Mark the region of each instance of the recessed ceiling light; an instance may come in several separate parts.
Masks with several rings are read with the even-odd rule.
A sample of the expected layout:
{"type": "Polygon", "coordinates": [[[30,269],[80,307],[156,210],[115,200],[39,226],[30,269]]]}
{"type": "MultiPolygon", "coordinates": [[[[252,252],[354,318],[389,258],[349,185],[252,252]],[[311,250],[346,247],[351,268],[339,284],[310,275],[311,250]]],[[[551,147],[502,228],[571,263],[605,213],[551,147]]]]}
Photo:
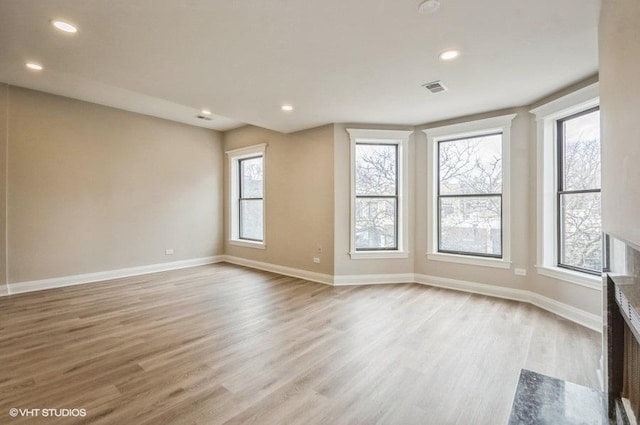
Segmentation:
{"type": "Polygon", "coordinates": [[[206,109],[202,109],[201,112],[204,115],[211,115],[212,112],[211,111],[206,109]]]}
{"type": "Polygon", "coordinates": [[[420,14],[430,14],[434,13],[439,9],[440,5],[440,0],[423,0],[420,4],[418,10],[420,14]]]}
{"type": "Polygon", "coordinates": [[[457,50],[449,50],[442,52],[439,56],[440,60],[446,61],[451,60],[457,58],[460,54],[461,53],[457,50]]]}
{"type": "Polygon", "coordinates": [[[292,111],[294,109],[292,105],[288,104],[285,104],[281,106],[281,108],[282,110],[288,112],[292,111]]]}
{"type": "Polygon", "coordinates": [[[27,62],[26,65],[27,68],[32,70],[39,71],[43,70],[43,66],[37,63],[33,62],[27,62]]]}
{"type": "Polygon", "coordinates": [[[78,28],[73,25],[67,22],[59,20],[52,20],[51,23],[54,27],[64,32],[71,33],[75,33],[79,30],[76,29],[78,28]]]}

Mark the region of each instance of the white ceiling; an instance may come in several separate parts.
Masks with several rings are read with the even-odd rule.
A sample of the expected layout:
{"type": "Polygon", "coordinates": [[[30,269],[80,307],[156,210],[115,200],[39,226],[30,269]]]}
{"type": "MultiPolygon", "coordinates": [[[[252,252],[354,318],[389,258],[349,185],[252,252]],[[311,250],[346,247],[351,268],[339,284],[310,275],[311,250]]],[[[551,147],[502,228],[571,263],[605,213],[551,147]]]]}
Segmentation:
{"type": "Polygon", "coordinates": [[[597,40],[598,0],[443,0],[440,10],[434,15],[417,14],[418,0],[63,0],[0,0],[0,81],[201,126],[223,130],[249,123],[286,133],[333,122],[349,122],[412,125],[508,107],[524,105],[597,72],[597,40]],[[57,17],[78,25],[79,31],[75,36],[58,32],[48,22],[57,17]],[[433,95],[420,85],[440,78],[451,90],[433,95]],[[437,54],[448,48],[459,48],[463,55],[448,64],[440,61],[437,54]],[[214,111],[214,120],[207,122],[194,118],[202,107],[214,111]],[[24,69],[26,60],[40,61],[46,68],[38,73],[24,69]],[[291,103],[296,109],[290,113],[280,111],[282,103],[291,103]]]}

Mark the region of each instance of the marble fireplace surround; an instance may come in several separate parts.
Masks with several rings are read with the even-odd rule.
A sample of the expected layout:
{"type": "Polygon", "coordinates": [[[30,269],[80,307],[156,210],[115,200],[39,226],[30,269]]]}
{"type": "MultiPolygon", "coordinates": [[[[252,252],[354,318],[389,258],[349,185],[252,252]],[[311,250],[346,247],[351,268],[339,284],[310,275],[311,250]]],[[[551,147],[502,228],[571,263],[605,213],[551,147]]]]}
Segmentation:
{"type": "Polygon", "coordinates": [[[640,247],[621,238],[611,235],[610,271],[603,276],[605,286],[604,309],[605,316],[603,334],[605,350],[605,386],[609,416],[614,419],[616,424],[624,424],[628,423],[627,413],[632,416],[623,406],[621,400],[622,390],[624,385],[625,343],[625,327],[627,337],[635,338],[636,342],[640,344],[640,247]]]}

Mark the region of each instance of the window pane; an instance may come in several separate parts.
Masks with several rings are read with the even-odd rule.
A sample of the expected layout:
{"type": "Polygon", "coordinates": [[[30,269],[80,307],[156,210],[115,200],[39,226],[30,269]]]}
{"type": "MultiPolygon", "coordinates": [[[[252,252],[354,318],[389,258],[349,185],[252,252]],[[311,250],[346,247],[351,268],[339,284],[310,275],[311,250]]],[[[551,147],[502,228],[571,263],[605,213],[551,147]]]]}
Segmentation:
{"type": "Polygon", "coordinates": [[[563,194],[560,199],[561,207],[561,264],[599,272],[602,268],[602,249],[601,232],[600,193],[584,193],[580,194],[563,194]]]}
{"type": "Polygon", "coordinates": [[[356,195],[396,195],[397,159],[397,145],[377,145],[357,144],[355,150],[355,175],[356,195]]]}
{"type": "Polygon", "coordinates": [[[451,141],[445,141],[439,142],[439,169],[440,195],[467,194],[496,194],[502,192],[502,134],[498,134],[451,141]]]}
{"type": "Polygon", "coordinates": [[[564,190],[600,189],[600,179],[601,175],[600,164],[600,111],[595,111],[590,113],[563,121],[564,131],[564,151],[563,160],[564,190]]]}
{"type": "Polygon", "coordinates": [[[355,208],[355,245],[356,249],[397,249],[396,232],[396,198],[357,198],[355,208]]]}
{"type": "Polygon", "coordinates": [[[493,197],[472,197],[450,198],[440,198],[440,224],[439,251],[448,251],[501,256],[501,196],[493,197]]]}
{"type": "Polygon", "coordinates": [[[256,158],[245,159],[240,161],[241,185],[241,198],[263,198],[263,157],[258,157],[256,158]]]}
{"type": "Polygon", "coordinates": [[[240,200],[240,228],[239,237],[242,239],[247,239],[261,241],[263,240],[263,200],[240,200]]]}

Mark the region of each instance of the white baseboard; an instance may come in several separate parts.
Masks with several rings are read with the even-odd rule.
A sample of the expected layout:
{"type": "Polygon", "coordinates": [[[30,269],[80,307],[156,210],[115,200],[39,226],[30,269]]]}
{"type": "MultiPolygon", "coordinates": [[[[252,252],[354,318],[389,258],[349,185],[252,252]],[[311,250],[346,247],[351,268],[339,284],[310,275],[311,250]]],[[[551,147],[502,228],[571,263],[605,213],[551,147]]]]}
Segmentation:
{"type": "Polygon", "coordinates": [[[603,326],[601,317],[536,293],[529,291],[483,284],[473,282],[414,273],[355,275],[339,275],[335,276],[226,255],[215,256],[128,268],[78,275],[14,283],[0,287],[0,296],[62,287],[171,270],[223,262],[239,265],[324,284],[336,286],[381,284],[394,283],[416,283],[529,303],[595,331],[602,332],[603,326]]]}
{"type": "Polygon", "coordinates": [[[530,295],[531,298],[529,302],[534,305],[569,320],[593,330],[602,334],[603,328],[603,319],[599,316],[547,297],[531,292],[530,295]]]}
{"type": "Polygon", "coordinates": [[[420,274],[416,274],[415,279],[416,283],[479,294],[529,303],[550,312],[600,333],[603,331],[603,322],[600,316],[585,311],[533,292],[529,291],[512,288],[508,288],[465,281],[420,274]]]}
{"type": "Polygon", "coordinates": [[[333,276],[333,286],[344,286],[363,285],[399,283],[410,283],[414,282],[414,273],[405,273],[403,274],[380,274],[358,275],[351,275],[333,276]]]}
{"type": "Polygon", "coordinates": [[[146,274],[191,267],[216,263],[222,261],[222,256],[207,257],[164,263],[147,265],[106,271],[76,275],[13,283],[8,284],[8,295],[49,289],[76,285],[146,274]]]}
{"type": "Polygon", "coordinates": [[[222,261],[234,264],[271,272],[283,275],[329,285],[333,285],[333,278],[331,275],[308,271],[269,263],[232,256],[225,255],[220,257],[222,257],[222,261]]]}
{"type": "Polygon", "coordinates": [[[414,273],[356,275],[338,275],[334,276],[262,262],[229,256],[223,256],[224,261],[235,264],[335,286],[384,284],[391,283],[416,283],[473,293],[528,303],[579,324],[595,331],[601,333],[603,326],[601,317],[539,294],[529,291],[484,284],[473,282],[414,273]]]}

